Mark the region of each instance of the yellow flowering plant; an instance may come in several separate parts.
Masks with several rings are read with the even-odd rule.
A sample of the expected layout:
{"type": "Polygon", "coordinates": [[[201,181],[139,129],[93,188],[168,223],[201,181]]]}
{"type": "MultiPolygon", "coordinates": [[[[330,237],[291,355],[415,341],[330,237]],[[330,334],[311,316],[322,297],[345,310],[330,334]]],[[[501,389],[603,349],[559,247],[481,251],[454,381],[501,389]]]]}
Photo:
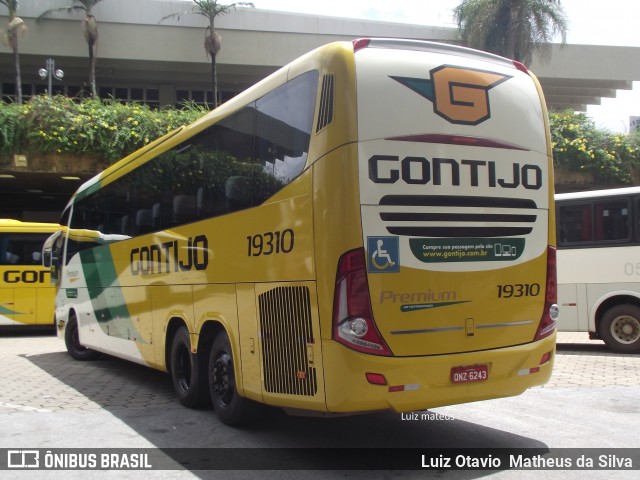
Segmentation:
{"type": "MultiPolygon", "coordinates": [[[[9,164],[14,153],[39,154],[84,155],[112,163],[177,127],[190,123],[206,113],[206,108],[193,104],[184,104],[181,109],[171,108],[153,109],[147,106],[134,103],[123,104],[112,100],[80,100],[59,96],[36,96],[23,105],[0,102],[0,166],[9,164]]],[[[554,163],[557,168],[592,174],[599,184],[631,184],[633,168],[640,165],[640,133],[626,135],[613,133],[598,129],[586,114],[569,111],[549,113],[552,138],[554,163]]]]}
{"type": "Polygon", "coordinates": [[[52,153],[66,155],[85,155],[110,162],[116,161],[164,134],[168,130],[190,123],[206,113],[206,108],[193,104],[186,104],[180,109],[153,109],[147,106],[134,103],[123,104],[112,100],[79,100],[61,96],[36,96],[24,105],[0,103],[0,165],[9,162],[13,153],[27,153],[31,155],[52,153]]]}
{"type": "Polygon", "coordinates": [[[549,113],[553,149],[554,165],[565,170],[590,173],[598,183],[607,184],[628,184],[632,182],[632,172],[634,167],[640,165],[640,150],[637,142],[630,135],[615,133],[597,128],[592,120],[584,113],[567,110],[566,111],[549,113]]]}

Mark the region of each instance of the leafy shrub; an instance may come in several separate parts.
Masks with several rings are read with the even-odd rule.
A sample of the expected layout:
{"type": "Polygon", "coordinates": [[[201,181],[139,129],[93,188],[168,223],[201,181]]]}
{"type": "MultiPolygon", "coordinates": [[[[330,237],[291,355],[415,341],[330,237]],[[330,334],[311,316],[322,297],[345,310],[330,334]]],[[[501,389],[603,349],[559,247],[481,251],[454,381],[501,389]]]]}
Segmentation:
{"type": "MultiPolygon", "coordinates": [[[[155,109],[134,103],[124,104],[113,101],[91,100],[76,101],[63,96],[36,96],[23,105],[0,103],[0,166],[9,164],[14,153],[39,154],[81,155],[112,163],[179,126],[189,124],[206,113],[208,109],[192,104],[186,104],[180,109],[169,108],[155,109]]],[[[631,183],[633,168],[640,165],[640,133],[627,135],[608,132],[596,128],[594,122],[583,113],[565,111],[549,113],[552,139],[554,162],[556,166],[572,171],[591,173],[598,183],[631,183]]]]}
{"type": "Polygon", "coordinates": [[[13,103],[0,106],[0,158],[10,157],[19,146],[21,142],[22,126],[20,119],[25,107],[13,103]]]}
{"type": "Polygon", "coordinates": [[[569,110],[561,112],[550,112],[550,126],[552,138],[554,163],[556,167],[560,167],[566,170],[591,173],[599,183],[631,183],[634,166],[640,165],[640,150],[638,146],[639,142],[630,135],[612,133],[607,131],[596,128],[595,123],[583,113],[577,113],[569,110]]]}
{"type": "Polygon", "coordinates": [[[165,109],[155,110],[144,105],[134,104],[122,104],[114,101],[88,100],[78,101],[62,96],[49,97],[45,96],[38,96],[21,106],[14,104],[0,104],[0,157],[5,162],[15,153],[77,155],[85,155],[100,160],[114,162],[179,126],[190,123],[205,114],[207,110],[194,104],[188,104],[182,109],[165,109]]]}

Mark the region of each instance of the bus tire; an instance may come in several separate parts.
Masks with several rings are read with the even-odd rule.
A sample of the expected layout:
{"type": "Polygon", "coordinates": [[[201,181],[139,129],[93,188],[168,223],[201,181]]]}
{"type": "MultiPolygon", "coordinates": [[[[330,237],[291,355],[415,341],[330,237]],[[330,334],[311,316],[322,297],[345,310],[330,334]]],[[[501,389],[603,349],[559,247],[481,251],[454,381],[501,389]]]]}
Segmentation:
{"type": "Polygon", "coordinates": [[[258,418],[262,405],[239,395],[236,386],[233,355],[229,338],[226,332],[221,332],[214,339],[209,357],[208,378],[210,394],[214,410],[222,423],[232,426],[247,425],[258,418]]]}
{"type": "Polygon", "coordinates": [[[176,331],[171,343],[170,362],[170,370],[175,392],[183,405],[190,408],[194,408],[204,405],[208,400],[208,391],[206,381],[206,356],[191,353],[191,343],[188,329],[184,325],[176,331]]]}
{"type": "Polygon", "coordinates": [[[621,304],[613,307],[606,311],[601,320],[599,330],[600,336],[612,351],[620,353],[629,353],[640,352],[640,307],[630,304],[621,304]]]}
{"type": "Polygon", "coordinates": [[[76,360],[85,361],[93,360],[99,357],[99,352],[85,347],[80,344],[79,337],[79,329],[76,316],[72,313],[66,326],[64,335],[65,341],[65,345],[69,354],[76,360]]]}

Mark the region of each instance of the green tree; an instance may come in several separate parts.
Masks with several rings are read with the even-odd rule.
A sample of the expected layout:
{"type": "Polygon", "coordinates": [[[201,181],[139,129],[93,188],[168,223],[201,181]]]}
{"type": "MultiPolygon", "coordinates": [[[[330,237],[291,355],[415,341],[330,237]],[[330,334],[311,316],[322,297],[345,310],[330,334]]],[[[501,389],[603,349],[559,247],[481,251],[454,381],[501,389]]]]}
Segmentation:
{"type": "Polygon", "coordinates": [[[176,18],[179,20],[181,16],[188,14],[193,14],[202,16],[208,19],[209,24],[206,28],[205,35],[204,47],[207,54],[211,60],[211,66],[212,84],[214,108],[218,106],[217,93],[217,78],[216,57],[221,47],[221,37],[215,30],[214,23],[217,16],[229,13],[230,11],[238,6],[245,6],[254,7],[253,3],[247,2],[237,2],[229,4],[222,4],[215,0],[192,0],[193,5],[190,10],[179,12],[165,16],[160,20],[161,22],[169,18],[176,18]]]}
{"type": "Polygon", "coordinates": [[[4,5],[7,7],[9,14],[9,22],[7,31],[4,40],[7,45],[12,49],[14,62],[15,74],[15,83],[16,87],[15,97],[18,104],[22,104],[22,99],[21,76],[19,56],[18,41],[19,36],[27,30],[23,20],[16,15],[18,8],[18,0],[0,0],[0,4],[4,5]]]}
{"type": "Polygon", "coordinates": [[[537,50],[544,54],[548,53],[548,45],[556,34],[561,36],[562,44],[566,42],[567,21],[560,0],[463,0],[454,10],[454,18],[460,30],[462,42],[468,46],[500,55],[528,64],[531,62],[533,52],[537,50]]]}
{"type": "Polygon", "coordinates": [[[187,125],[206,114],[206,108],[193,104],[187,104],[181,109],[166,108],[162,109],[153,109],[146,105],[88,98],[79,101],[60,95],[49,97],[45,95],[36,95],[23,104],[0,102],[0,168],[10,164],[15,153],[23,153],[33,157],[51,155],[59,155],[73,157],[85,156],[109,163],[118,160],[182,125],[187,125]]]}
{"type": "Polygon", "coordinates": [[[618,183],[629,184],[633,182],[633,172],[640,164],[640,147],[637,136],[614,133],[604,130],[598,129],[593,121],[584,113],[579,113],[569,110],[559,112],[550,112],[549,116],[553,150],[554,165],[558,168],[575,172],[583,172],[591,174],[596,181],[603,184],[614,184],[618,183]]]}
{"type": "Polygon", "coordinates": [[[96,62],[97,60],[96,53],[98,37],[98,28],[97,21],[92,13],[92,9],[102,0],[72,0],[75,2],[70,6],[60,7],[47,10],[41,14],[37,19],[38,23],[43,20],[52,13],[60,11],[65,11],[69,13],[76,11],[81,11],[85,13],[81,24],[84,37],[88,45],[89,51],[89,61],[90,65],[89,80],[89,84],[92,97],[97,98],[96,83],[96,62]]]}

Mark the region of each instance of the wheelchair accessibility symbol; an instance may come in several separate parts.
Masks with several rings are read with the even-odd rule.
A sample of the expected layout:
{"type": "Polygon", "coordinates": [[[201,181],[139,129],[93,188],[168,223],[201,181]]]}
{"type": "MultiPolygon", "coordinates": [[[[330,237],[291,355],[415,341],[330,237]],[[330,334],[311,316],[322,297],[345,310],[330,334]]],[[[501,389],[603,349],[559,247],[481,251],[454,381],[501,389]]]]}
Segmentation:
{"type": "Polygon", "coordinates": [[[368,267],[369,272],[374,273],[388,273],[399,272],[400,267],[399,258],[399,242],[398,237],[367,237],[368,267]]]}

